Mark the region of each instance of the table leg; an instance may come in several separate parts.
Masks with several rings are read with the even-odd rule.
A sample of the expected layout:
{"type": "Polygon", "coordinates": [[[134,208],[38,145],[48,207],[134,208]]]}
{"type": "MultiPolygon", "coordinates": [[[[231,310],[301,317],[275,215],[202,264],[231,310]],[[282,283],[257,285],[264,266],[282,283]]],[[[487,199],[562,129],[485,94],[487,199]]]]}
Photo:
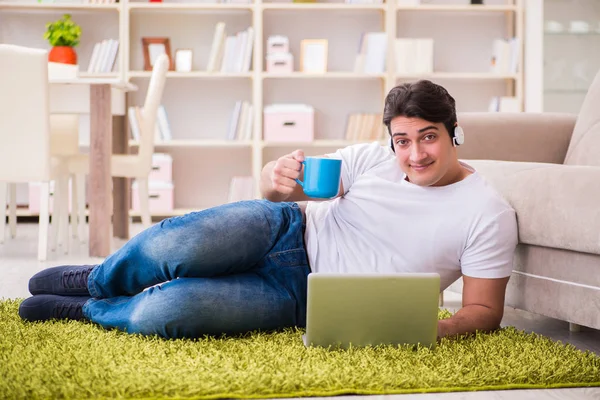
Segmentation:
{"type": "Polygon", "coordinates": [[[111,85],[107,84],[93,84],[90,88],[90,163],[89,186],[89,255],[93,257],[105,257],[110,254],[111,234],[111,179],[110,168],[112,145],[111,85]]]}
{"type": "MultiPolygon", "coordinates": [[[[123,239],[129,239],[129,209],[130,199],[128,187],[129,187],[129,179],[125,178],[119,178],[113,177],[113,236],[123,239]]],[[[113,132],[113,154],[126,154],[128,151],[128,138],[126,134],[124,121],[122,117],[114,117],[113,132]]]]}

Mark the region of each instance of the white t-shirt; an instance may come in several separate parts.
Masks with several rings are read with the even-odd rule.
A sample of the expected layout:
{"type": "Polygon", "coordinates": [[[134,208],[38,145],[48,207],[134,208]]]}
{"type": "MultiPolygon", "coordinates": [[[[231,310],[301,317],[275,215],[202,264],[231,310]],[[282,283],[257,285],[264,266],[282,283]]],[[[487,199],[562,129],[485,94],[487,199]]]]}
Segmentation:
{"type": "Polygon", "coordinates": [[[462,162],[460,163],[473,172],[464,179],[451,185],[436,187],[421,187],[405,180],[405,176],[391,150],[376,143],[351,145],[327,156],[342,159],[342,183],[346,194],[333,200],[307,203],[305,240],[312,272],[384,273],[405,272],[435,272],[441,276],[441,291],[463,275],[478,278],[498,278],[510,276],[512,271],[513,253],[518,239],[516,213],[510,206],[473,168],[462,162]]]}

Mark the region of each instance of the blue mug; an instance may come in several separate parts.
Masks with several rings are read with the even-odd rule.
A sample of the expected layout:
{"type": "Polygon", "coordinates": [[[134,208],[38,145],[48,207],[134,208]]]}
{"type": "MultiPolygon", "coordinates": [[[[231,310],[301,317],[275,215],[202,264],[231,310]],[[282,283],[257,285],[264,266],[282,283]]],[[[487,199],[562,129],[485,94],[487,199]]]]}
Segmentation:
{"type": "Polygon", "coordinates": [[[307,157],[302,163],[304,166],[304,182],[296,178],[296,182],[302,186],[305,194],[310,197],[317,198],[331,198],[336,196],[339,191],[342,161],[339,159],[315,157],[307,157]]]}

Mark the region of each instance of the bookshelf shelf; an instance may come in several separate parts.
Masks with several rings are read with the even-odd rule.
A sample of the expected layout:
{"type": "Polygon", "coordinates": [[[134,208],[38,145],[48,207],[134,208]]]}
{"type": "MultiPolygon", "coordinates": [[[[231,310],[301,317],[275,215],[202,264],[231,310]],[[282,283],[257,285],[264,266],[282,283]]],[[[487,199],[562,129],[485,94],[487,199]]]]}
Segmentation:
{"type": "MultiPolygon", "coordinates": [[[[251,72],[245,73],[230,73],[210,72],[202,71],[182,72],[168,71],[167,74],[167,78],[193,78],[216,79],[230,79],[253,78],[253,74],[251,72]]],[[[130,71],[127,75],[131,78],[151,78],[151,71],[130,71]]]]}
{"type": "Polygon", "coordinates": [[[88,4],[66,3],[46,3],[24,2],[6,2],[0,1],[0,10],[74,10],[88,10],[92,11],[96,10],[107,11],[120,11],[120,4],[88,4]]]}
{"type": "Polygon", "coordinates": [[[127,8],[132,11],[142,10],[145,11],[159,11],[178,10],[182,11],[197,10],[251,10],[255,8],[253,4],[250,3],[246,4],[213,3],[153,3],[131,2],[127,4],[127,8]]]}
{"type": "Polygon", "coordinates": [[[397,11],[426,11],[463,12],[474,12],[478,13],[487,12],[514,12],[519,9],[517,5],[455,5],[421,4],[423,5],[407,6],[397,5],[397,11]]]}
{"type": "Polygon", "coordinates": [[[347,72],[337,72],[315,73],[294,72],[285,74],[263,73],[262,75],[263,79],[385,79],[387,74],[371,74],[347,72]]]}
{"type": "Polygon", "coordinates": [[[397,74],[396,79],[413,79],[424,78],[446,80],[514,80],[518,79],[518,74],[507,74],[481,73],[436,72],[431,74],[397,74]]]}
{"type": "MultiPolygon", "coordinates": [[[[155,147],[163,149],[168,148],[202,147],[212,148],[227,147],[234,147],[238,148],[251,147],[253,142],[249,141],[223,140],[195,139],[189,139],[187,140],[181,139],[168,140],[170,141],[155,142],[155,147]]],[[[130,139],[129,144],[132,147],[140,146],[138,142],[130,139]]]]}
{"type": "MultiPolygon", "coordinates": [[[[347,146],[364,142],[359,141],[339,140],[315,140],[311,142],[282,142],[262,141],[261,144],[263,148],[282,148],[293,147],[302,148],[311,147],[334,148],[339,148],[347,146]]],[[[382,143],[385,141],[381,141],[382,143]]]]}
{"type": "Polygon", "coordinates": [[[377,10],[384,11],[388,7],[384,4],[357,4],[335,3],[264,3],[259,6],[264,10],[299,10],[303,11],[320,10],[354,10],[358,11],[365,10],[377,10]]]}

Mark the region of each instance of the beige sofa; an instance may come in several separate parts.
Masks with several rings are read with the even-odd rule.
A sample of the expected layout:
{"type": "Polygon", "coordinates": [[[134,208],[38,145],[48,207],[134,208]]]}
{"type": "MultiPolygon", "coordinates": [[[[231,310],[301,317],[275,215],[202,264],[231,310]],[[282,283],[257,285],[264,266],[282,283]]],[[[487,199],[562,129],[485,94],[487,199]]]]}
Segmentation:
{"type": "Polygon", "coordinates": [[[517,114],[497,113],[467,113],[458,115],[459,123],[464,127],[466,141],[458,150],[459,157],[477,169],[507,200],[517,212],[520,242],[516,250],[514,269],[507,291],[506,305],[580,325],[600,329],[600,72],[590,87],[579,115],[547,113],[521,113],[517,114]]]}

